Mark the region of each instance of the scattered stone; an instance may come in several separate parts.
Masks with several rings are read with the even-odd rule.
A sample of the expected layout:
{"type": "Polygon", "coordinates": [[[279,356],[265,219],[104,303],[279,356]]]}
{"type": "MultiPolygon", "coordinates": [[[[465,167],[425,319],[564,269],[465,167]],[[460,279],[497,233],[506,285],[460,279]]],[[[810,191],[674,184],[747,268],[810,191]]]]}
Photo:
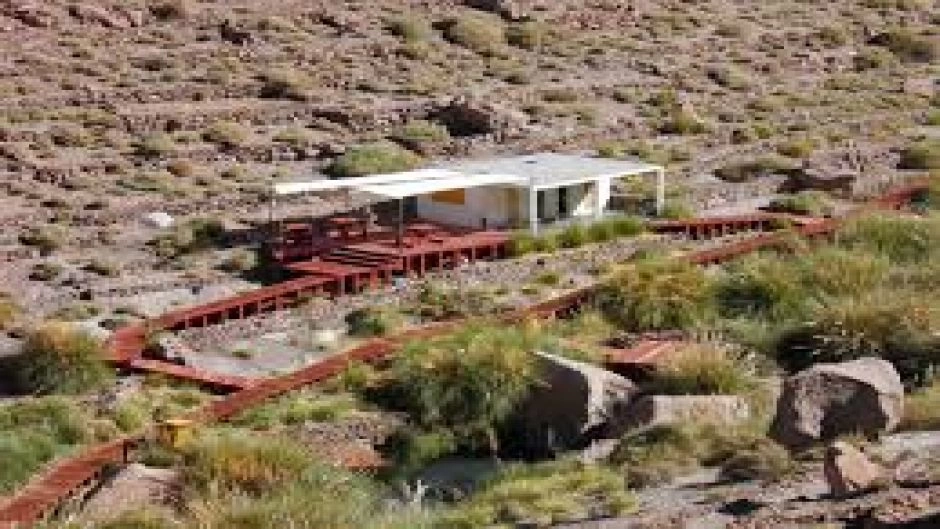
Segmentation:
{"type": "Polygon", "coordinates": [[[817,364],[785,380],[771,429],[770,436],[789,449],[803,449],[816,442],[830,441],[841,435],[859,433],[872,437],[893,430],[900,421],[903,403],[903,386],[896,370],[889,362],[879,358],[868,357],[836,364],[817,364]]]}
{"type": "Polygon", "coordinates": [[[834,497],[843,498],[872,490],[883,484],[885,476],[885,470],[879,465],[870,461],[868,457],[855,447],[843,441],[837,441],[829,446],[825,452],[824,465],[824,474],[831,493],[834,497]]]}
{"type": "Polygon", "coordinates": [[[68,11],[71,16],[83,22],[99,24],[107,28],[111,28],[122,29],[131,26],[130,20],[124,17],[115,16],[102,7],[86,4],[74,4],[70,6],[68,11]]]}
{"type": "Polygon", "coordinates": [[[150,227],[163,229],[171,227],[175,222],[173,217],[165,212],[159,211],[146,214],[143,218],[144,223],[150,227]]]}

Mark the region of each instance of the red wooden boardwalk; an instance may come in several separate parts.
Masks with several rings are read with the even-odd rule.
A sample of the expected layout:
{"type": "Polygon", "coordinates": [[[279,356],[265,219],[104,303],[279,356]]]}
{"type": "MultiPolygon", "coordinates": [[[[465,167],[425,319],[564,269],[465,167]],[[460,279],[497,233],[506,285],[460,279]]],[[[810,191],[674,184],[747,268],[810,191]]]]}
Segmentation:
{"type": "MultiPolygon", "coordinates": [[[[306,295],[316,293],[332,280],[316,274],[193,308],[169,313],[148,324],[131,326],[116,332],[109,343],[109,358],[120,365],[192,379],[210,385],[239,390],[222,399],[213,402],[193,414],[206,422],[224,420],[277,396],[301,387],[321,382],[342,372],[350,362],[376,362],[395,352],[403,342],[442,334],[460,325],[460,321],[433,325],[403,333],[391,338],[373,340],[292,373],[252,383],[239,379],[178,366],[171,368],[162,362],[152,363],[141,358],[149,331],[173,330],[196,325],[207,325],[233,318],[241,318],[257,312],[279,308],[306,295]]],[[[30,525],[53,514],[58,507],[101,479],[108,465],[121,465],[141,438],[122,438],[114,441],[84,448],[75,456],[53,463],[49,469],[20,490],[16,496],[0,506],[0,528],[30,525]]],[[[717,248],[695,252],[685,257],[698,264],[719,263],[756,250],[778,246],[787,240],[781,234],[763,234],[717,248]]],[[[506,317],[507,321],[562,316],[577,310],[592,297],[595,289],[593,285],[529,307],[506,317]]],[[[927,187],[924,182],[916,182],[872,200],[869,206],[877,208],[899,208],[927,187]]],[[[837,219],[799,226],[798,233],[810,237],[831,235],[840,224],[837,219]]],[[[646,361],[667,345],[640,344],[621,360],[646,361]]],[[[491,251],[497,252],[498,244],[494,244],[491,251]]]]}

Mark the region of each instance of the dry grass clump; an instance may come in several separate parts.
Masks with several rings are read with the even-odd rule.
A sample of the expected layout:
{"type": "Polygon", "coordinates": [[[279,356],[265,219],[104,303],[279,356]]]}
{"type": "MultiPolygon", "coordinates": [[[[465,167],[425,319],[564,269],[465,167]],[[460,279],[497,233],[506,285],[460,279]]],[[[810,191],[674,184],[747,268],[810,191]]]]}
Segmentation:
{"type": "Polygon", "coordinates": [[[479,15],[464,15],[448,20],[445,25],[444,32],[445,38],[449,41],[467,48],[481,55],[488,56],[496,56],[503,52],[506,42],[504,23],[496,17],[479,15]]]}
{"type": "Polygon", "coordinates": [[[390,20],[387,24],[388,30],[393,34],[401,38],[408,43],[422,42],[430,38],[432,34],[432,28],[429,22],[423,17],[412,15],[405,15],[390,20]]]}
{"type": "Polygon", "coordinates": [[[4,292],[0,292],[0,331],[4,331],[10,329],[18,319],[21,313],[21,309],[18,304],[14,301],[8,293],[4,292]]]}
{"type": "Polygon", "coordinates": [[[575,461],[559,461],[534,465],[517,465],[507,468],[466,502],[443,514],[433,527],[467,528],[509,525],[526,522],[544,526],[597,516],[599,512],[606,516],[617,516],[633,512],[637,507],[636,500],[626,487],[622,476],[614,470],[600,465],[584,465],[575,461]]]}
{"type": "Polygon", "coordinates": [[[309,99],[313,85],[313,81],[304,73],[293,70],[273,70],[266,73],[262,76],[263,85],[261,91],[261,97],[265,98],[280,99],[286,99],[298,101],[305,101],[309,99]]]}
{"type": "Polygon", "coordinates": [[[176,142],[171,135],[163,133],[158,133],[147,136],[134,144],[135,154],[148,158],[158,158],[167,156],[176,152],[177,148],[176,142]]]}
{"type": "Polygon", "coordinates": [[[190,13],[190,8],[188,0],[156,0],[150,4],[149,9],[152,14],[157,18],[161,20],[175,20],[187,18],[190,13]]]}
{"type": "Polygon", "coordinates": [[[674,395],[728,395],[743,394],[755,388],[756,380],[753,367],[746,356],[725,347],[701,344],[686,347],[669,356],[668,360],[657,367],[650,380],[650,391],[657,394],[674,395]]]}
{"type": "Polygon", "coordinates": [[[213,124],[203,132],[203,138],[207,141],[217,144],[225,148],[234,148],[242,146],[247,143],[250,133],[245,127],[235,122],[229,121],[218,121],[213,124]]]}
{"type": "Polygon", "coordinates": [[[903,430],[940,430],[940,379],[934,378],[925,386],[907,395],[904,402],[903,414],[899,428],[903,430]]]}
{"type": "Polygon", "coordinates": [[[874,44],[885,47],[901,59],[905,61],[926,63],[936,60],[940,51],[935,37],[918,35],[906,29],[895,29],[879,35],[873,40],[874,44]]]}
{"type": "Polygon", "coordinates": [[[15,385],[28,393],[39,394],[59,393],[64,394],[76,394],[94,390],[108,385],[113,379],[113,373],[104,362],[102,344],[90,335],[69,324],[58,322],[51,322],[43,325],[29,334],[19,355],[14,359],[12,371],[15,385]]]}

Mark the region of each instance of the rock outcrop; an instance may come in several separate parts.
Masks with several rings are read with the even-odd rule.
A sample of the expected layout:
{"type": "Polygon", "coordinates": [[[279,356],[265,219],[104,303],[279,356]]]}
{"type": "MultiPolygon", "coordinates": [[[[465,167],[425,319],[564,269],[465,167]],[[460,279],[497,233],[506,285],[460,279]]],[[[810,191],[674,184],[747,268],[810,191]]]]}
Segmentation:
{"type": "Polygon", "coordinates": [[[545,353],[537,353],[540,367],[540,382],[519,409],[517,424],[523,429],[521,433],[522,448],[530,452],[541,452],[585,446],[593,440],[610,436],[609,429],[616,418],[623,415],[630,400],[637,392],[636,386],[629,379],[592,365],[545,353]]]}
{"type": "Polygon", "coordinates": [[[771,437],[790,449],[803,449],[817,442],[826,442],[844,434],[860,433],[872,437],[896,428],[901,417],[904,393],[900,377],[894,367],[883,359],[868,357],[836,364],[818,364],[787,379],[777,405],[776,415],[771,426],[771,437]]]}
{"type": "Polygon", "coordinates": [[[886,474],[885,469],[873,462],[862,452],[846,442],[838,441],[827,447],[824,460],[824,474],[831,493],[835,497],[846,497],[872,490],[884,482],[886,474]]]}

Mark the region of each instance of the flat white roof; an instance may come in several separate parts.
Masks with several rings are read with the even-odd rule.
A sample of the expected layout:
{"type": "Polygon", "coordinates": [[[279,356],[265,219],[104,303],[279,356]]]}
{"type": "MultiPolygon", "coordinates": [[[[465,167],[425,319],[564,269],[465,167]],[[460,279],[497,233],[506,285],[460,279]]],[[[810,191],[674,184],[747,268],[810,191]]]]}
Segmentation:
{"type": "Polygon", "coordinates": [[[550,153],[534,154],[440,163],[428,168],[397,173],[331,180],[325,179],[303,182],[288,182],[275,184],[275,193],[281,195],[343,189],[365,192],[388,198],[401,198],[447,190],[492,185],[510,185],[522,187],[552,187],[595,180],[600,178],[619,177],[662,171],[663,167],[635,161],[617,160],[586,156],[550,153]]]}

